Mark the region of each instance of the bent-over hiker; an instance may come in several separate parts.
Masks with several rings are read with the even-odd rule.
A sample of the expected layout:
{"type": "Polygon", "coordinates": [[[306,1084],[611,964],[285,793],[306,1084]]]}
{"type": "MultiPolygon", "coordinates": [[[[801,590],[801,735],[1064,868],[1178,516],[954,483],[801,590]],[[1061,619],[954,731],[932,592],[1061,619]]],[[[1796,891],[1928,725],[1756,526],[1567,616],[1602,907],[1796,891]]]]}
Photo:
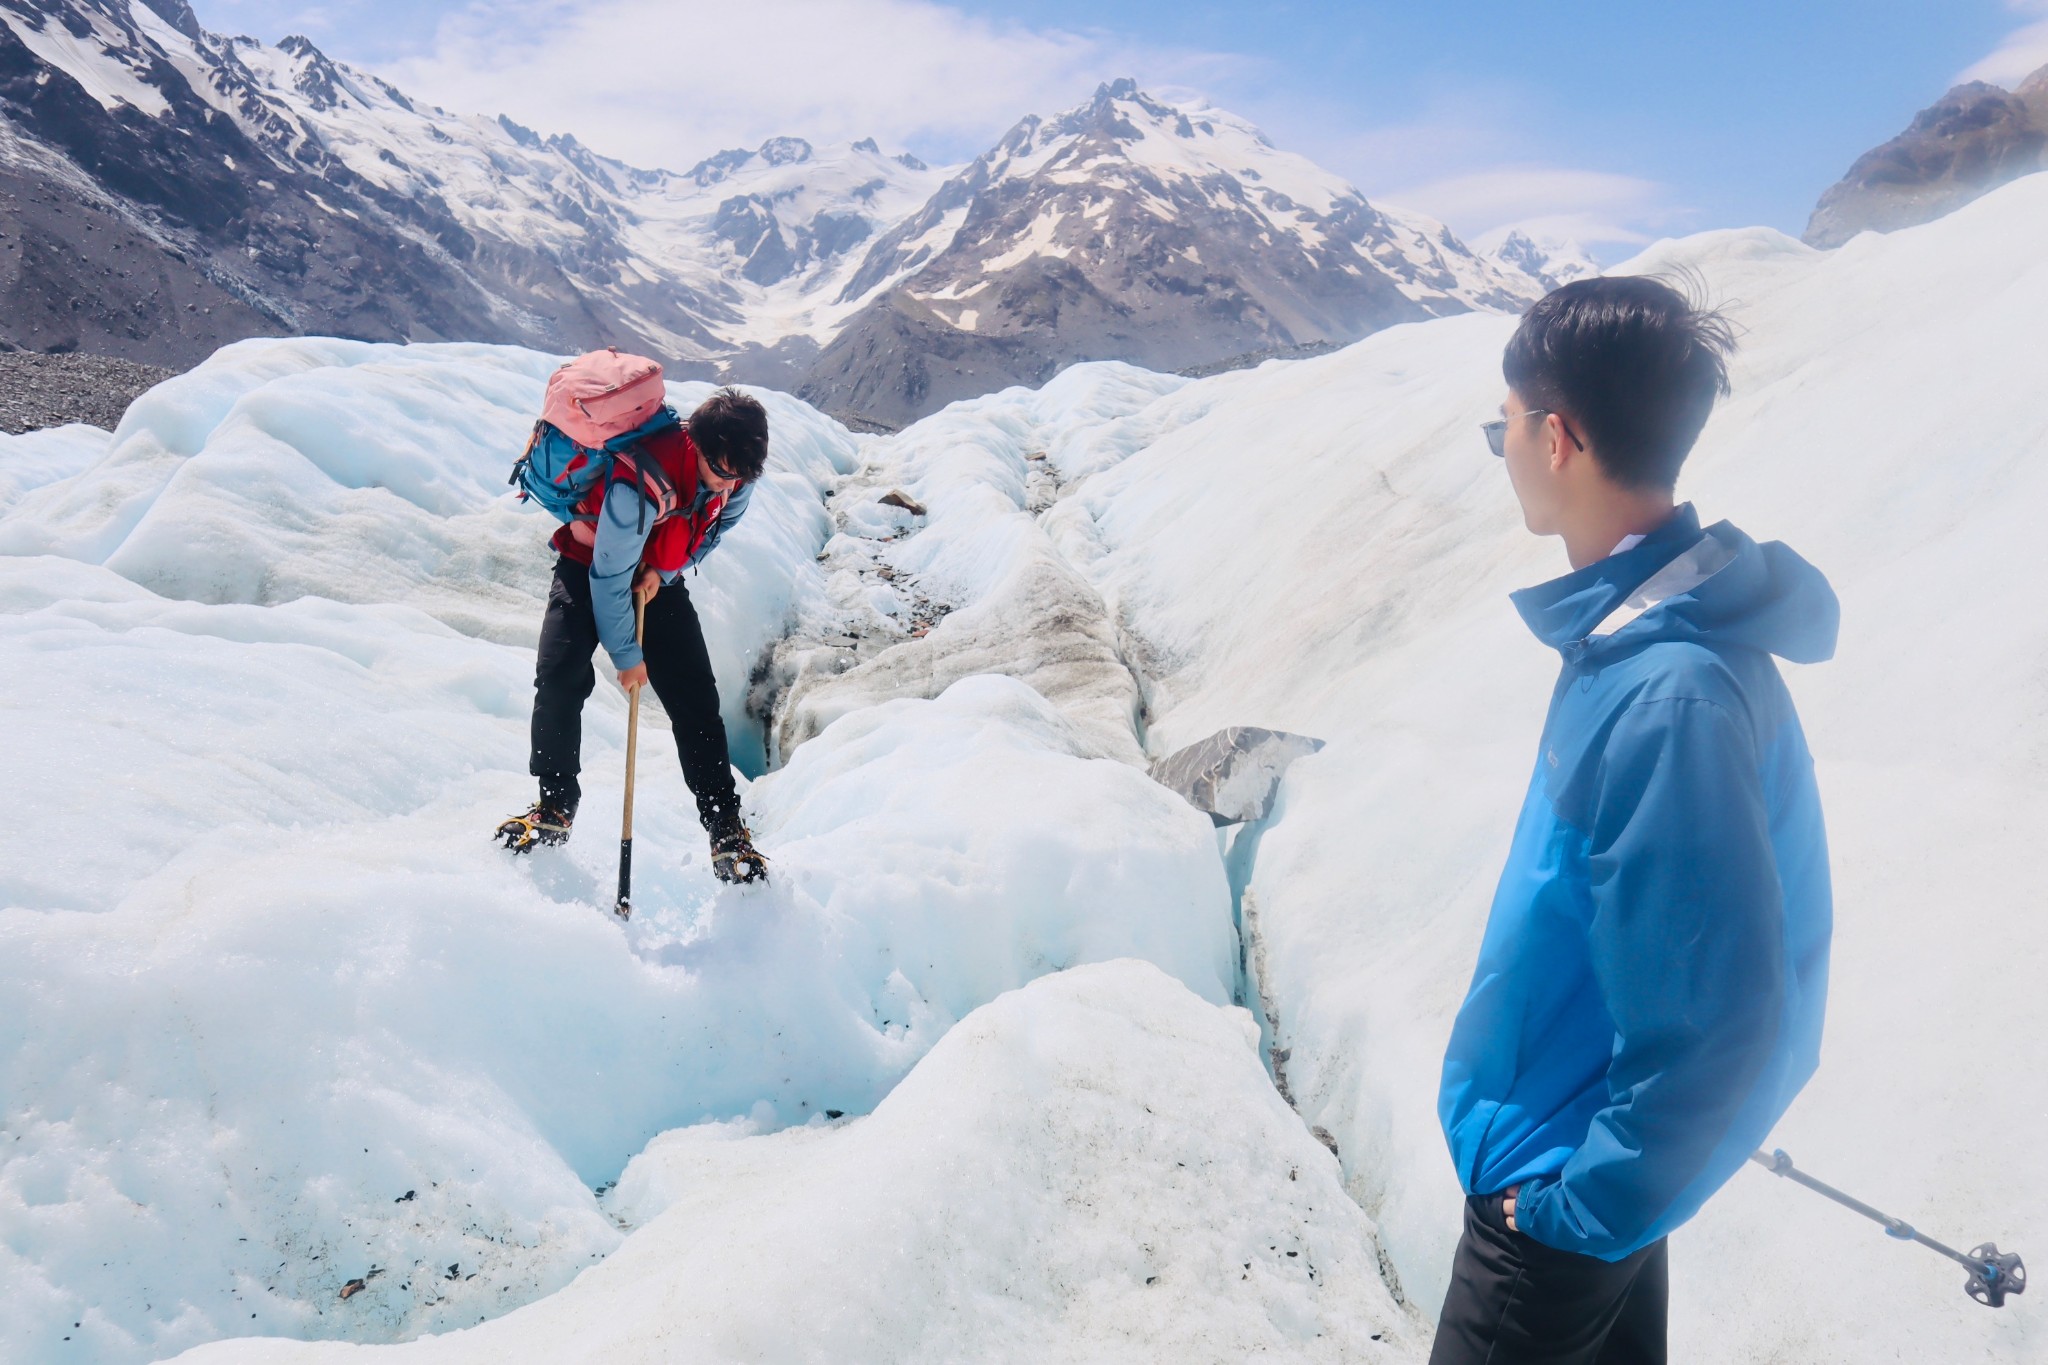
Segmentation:
{"type": "Polygon", "coordinates": [[[745,882],[765,875],[766,865],[742,820],[712,666],[682,572],[703,560],[744,513],[769,451],[767,413],[758,401],[732,388],[718,390],[683,421],[663,402],[659,365],[614,351],[593,353],[565,366],[550,382],[548,408],[514,477],[526,492],[566,519],[550,543],[558,553],[538,648],[529,770],[540,785],[533,807],[499,826],[498,837],[517,853],[567,840],[579,802],[581,711],[595,684],[593,653],[601,643],[624,690],[651,684],[671,720],[684,776],[710,839],[714,871],[722,880],[745,882]],[[635,598],[645,599],[645,641],[635,639],[635,598]]]}
{"type": "Polygon", "coordinates": [[[1651,278],[1609,277],[1569,283],[1532,307],[1505,351],[1506,402],[1485,435],[1504,465],[1531,532],[1562,537],[1573,572],[1513,596],[1524,621],[1562,660],[1530,785],[1443,1068],[1439,1115],[1468,1202],[1431,1365],[1658,1365],[1666,1359],[1667,1234],[1690,1218],[1764,1138],[1818,1064],[1831,923],[1829,867],[1813,763],[1773,655],[1799,662],[1827,660],[1836,644],[1837,600],[1822,575],[1781,543],[1758,543],[1725,521],[1703,529],[1692,507],[1673,502],[1678,472],[1726,384],[1727,324],[1651,278]]]}

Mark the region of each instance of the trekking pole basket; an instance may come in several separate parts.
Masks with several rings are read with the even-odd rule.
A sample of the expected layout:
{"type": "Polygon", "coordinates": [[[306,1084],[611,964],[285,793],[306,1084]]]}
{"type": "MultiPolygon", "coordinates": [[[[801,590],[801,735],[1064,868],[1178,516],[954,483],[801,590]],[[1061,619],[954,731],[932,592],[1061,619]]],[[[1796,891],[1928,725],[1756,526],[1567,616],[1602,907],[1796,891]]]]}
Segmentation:
{"type": "Polygon", "coordinates": [[[2001,1253],[1994,1242],[1983,1243],[1966,1254],[1920,1232],[1910,1224],[1886,1214],[1797,1169],[1789,1155],[1780,1148],[1768,1154],[1758,1150],[1749,1159],[1781,1177],[1794,1181],[1882,1225],[1894,1239],[1916,1242],[1963,1265],[1971,1273],[1964,1290],[1973,1300],[1990,1307],[2003,1307],[2007,1295],[2022,1294],[2027,1286],[2024,1262],[2017,1253],[2001,1253]]]}

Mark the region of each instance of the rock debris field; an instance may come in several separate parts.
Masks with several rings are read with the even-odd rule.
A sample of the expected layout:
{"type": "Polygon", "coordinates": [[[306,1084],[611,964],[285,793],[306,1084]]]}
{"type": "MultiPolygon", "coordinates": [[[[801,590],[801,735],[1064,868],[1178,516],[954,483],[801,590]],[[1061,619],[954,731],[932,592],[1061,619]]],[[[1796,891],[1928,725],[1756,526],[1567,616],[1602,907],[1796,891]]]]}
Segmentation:
{"type": "Polygon", "coordinates": [[[172,369],[103,356],[83,354],[46,354],[34,352],[0,352],[0,433],[17,434],[79,422],[111,431],[137,396],[175,375],[172,369]]]}

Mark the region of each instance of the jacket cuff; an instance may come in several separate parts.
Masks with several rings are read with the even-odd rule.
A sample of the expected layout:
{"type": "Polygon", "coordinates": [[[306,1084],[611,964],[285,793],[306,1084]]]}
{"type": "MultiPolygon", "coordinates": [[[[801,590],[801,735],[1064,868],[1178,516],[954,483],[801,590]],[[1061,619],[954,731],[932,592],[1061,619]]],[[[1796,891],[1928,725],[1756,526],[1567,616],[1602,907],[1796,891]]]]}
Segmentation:
{"type": "Polygon", "coordinates": [[[1540,1235],[1535,1230],[1539,1221],[1542,1207],[1560,1184],[1555,1176],[1532,1176],[1520,1182],[1516,1200],[1515,1226],[1517,1231],[1555,1249],[1575,1250],[1568,1246],[1560,1246],[1551,1238],[1540,1235]]]}

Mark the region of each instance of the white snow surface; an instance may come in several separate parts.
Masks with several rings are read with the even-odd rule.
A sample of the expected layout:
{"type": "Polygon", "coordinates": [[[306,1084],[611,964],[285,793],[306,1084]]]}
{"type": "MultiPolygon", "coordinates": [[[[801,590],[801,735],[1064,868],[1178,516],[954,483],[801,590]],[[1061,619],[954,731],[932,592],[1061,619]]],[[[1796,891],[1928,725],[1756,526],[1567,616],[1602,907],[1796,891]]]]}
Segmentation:
{"type": "Polygon", "coordinates": [[[1424,1328],[1392,1301],[1378,1276],[1371,1224],[1343,1192],[1335,1162],[1277,1096],[1256,1058],[1257,1027],[1241,1008],[1209,1006],[1150,964],[1121,960],[1053,975],[983,1006],[949,1033],[869,1117],[757,1136],[746,1120],[667,1132],[632,1161],[608,1206],[639,1227],[616,1254],[549,1299],[470,1330],[387,1348],[228,1341],[181,1356],[182,1365],[318,1362],[1013,1361],[1301,1360],[1419,1361],[1424,1328]]]}

